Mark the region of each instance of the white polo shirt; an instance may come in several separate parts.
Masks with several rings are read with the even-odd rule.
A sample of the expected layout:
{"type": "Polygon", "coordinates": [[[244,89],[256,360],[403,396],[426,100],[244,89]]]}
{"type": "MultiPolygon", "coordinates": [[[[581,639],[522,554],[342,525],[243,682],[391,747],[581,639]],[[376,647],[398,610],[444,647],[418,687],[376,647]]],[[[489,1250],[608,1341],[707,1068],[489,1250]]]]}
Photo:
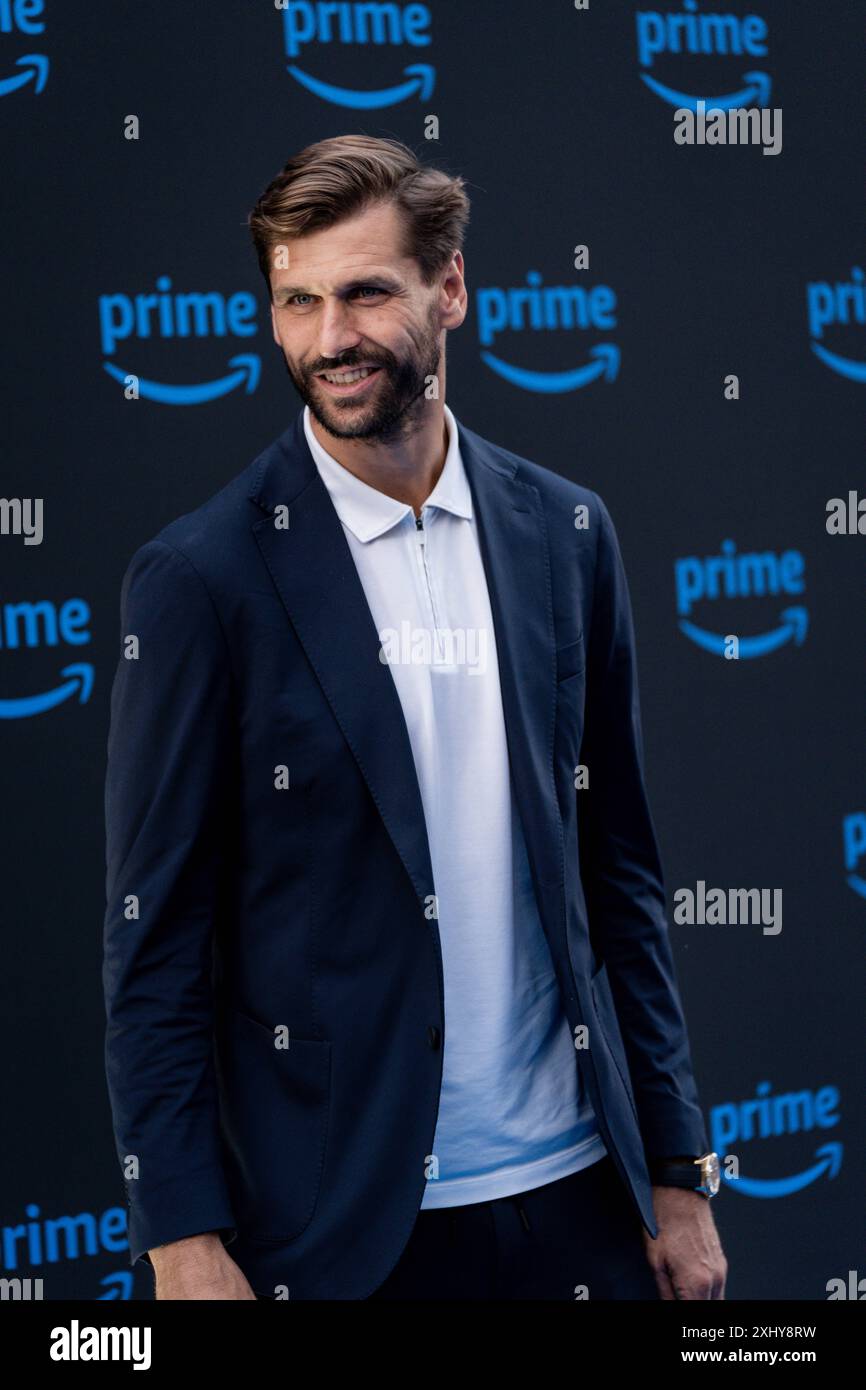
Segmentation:
{"type": "Polygon", "coordinates": [[[602,1158],[606,1152],[588,1097],[583,1094],[571,1035],[537,905],[510,772],[493,623],[469,484],[460,454],[456,419],[445,405],[449,444],[442,473],[422,509],[420,530],[411,507],[367,485],[332,458],[314,436],[307,407],[303,424],[312,455],[344,530],[397,689],[411,743],[427,829],[443,959],[445,1006],[443,1077],[430,1174],[421,1207],[456,1206],[515,1194],[559,1179],[602,1158]]]}

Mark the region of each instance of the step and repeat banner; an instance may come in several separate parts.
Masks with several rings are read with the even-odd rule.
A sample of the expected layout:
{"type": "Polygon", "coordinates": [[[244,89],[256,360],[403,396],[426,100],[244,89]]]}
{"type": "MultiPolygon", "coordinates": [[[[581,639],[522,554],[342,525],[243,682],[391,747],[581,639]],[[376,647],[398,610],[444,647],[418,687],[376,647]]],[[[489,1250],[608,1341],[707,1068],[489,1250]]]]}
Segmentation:
{"type": "Polygon", "coordinates": [[[124,1190],[114,1151],[103,1066],[104,775],[110,687],[118,657],[119,585],[132,552],[164,525],[216,492],[289,424],[300,408],[277,347],[245,217],[257,196],[292,153],[326,136],[355,132],[404,140],[423,160],[466,178],[472,211],[465,249],[469,316],[448,339],[448,402],[460,422],[500,445],[599,491],[617,526],[635,609],[648,783],[665,865],[670,928],[703,1107],[725,1179],[714,1208],[729,1260],[731,1299],[866,1298],[863,1231],[866,890],[866,466],[866,244],[864,234],[866,7],[858,0],[689,0],[657,11],[626,0],[433,0],[429,3],[275,3],[271,0],[0,0],[0,110],[6,207],[2,264],[5,411],[0,492],[0,737],[2,741],[3,1097],[0,1275],[41,1280],[45,1299],[150,1298],[150,1272],[129,1267],[124,1190]]]}

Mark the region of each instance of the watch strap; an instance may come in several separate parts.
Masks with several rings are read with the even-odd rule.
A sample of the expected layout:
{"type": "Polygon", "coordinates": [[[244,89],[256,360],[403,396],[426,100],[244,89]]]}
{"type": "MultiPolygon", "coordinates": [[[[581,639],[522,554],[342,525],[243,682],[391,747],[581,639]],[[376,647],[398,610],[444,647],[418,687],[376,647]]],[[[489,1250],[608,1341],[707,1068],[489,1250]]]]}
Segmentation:
{"type": "Polygon", "coordinates": [[[653,1185],[678,1187],[695,1191],[708,1198],[714,1195],[713,1184],[708,1192],[705,1182],[702,1161],[706,1156],[715,1159],[715,1155],[697,1155],[693,1158],[686,1156],[678,1156],[671,1158],[656,1158],[649,1161],[650,1178],[653,1185]]]}

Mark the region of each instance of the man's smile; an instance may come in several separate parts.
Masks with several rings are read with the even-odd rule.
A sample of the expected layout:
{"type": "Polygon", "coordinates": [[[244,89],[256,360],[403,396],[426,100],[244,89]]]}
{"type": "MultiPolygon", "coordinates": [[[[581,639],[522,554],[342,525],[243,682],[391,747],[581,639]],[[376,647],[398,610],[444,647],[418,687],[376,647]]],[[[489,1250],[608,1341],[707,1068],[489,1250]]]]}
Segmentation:
{"type": "Polygon", "coordinates": [[[354,396],[361,393],[367,388],[367,384],[380,374],[381,368],[369,365],[359,367],[345,368],[316,374],[316,379],[324,384],[331,394],[338,397],[354,396]]]}

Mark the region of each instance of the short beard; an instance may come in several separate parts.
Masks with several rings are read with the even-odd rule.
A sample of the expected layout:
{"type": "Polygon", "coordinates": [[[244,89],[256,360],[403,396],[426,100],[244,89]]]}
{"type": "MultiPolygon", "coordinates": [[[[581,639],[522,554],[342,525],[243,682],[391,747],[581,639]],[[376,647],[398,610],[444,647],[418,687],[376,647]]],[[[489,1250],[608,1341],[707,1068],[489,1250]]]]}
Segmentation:
{"type": "Polygon", "coordinates": [[[419,428],[429,379],[438,375],[441,357],[440,338],[433,321],[435,310],[431,310],[427,324],[417,340],[417,350],[402,361],[380,348],[372,355],[357,348],[334,360],[333,367],[350,366],[355,362],[371,362],[382,369],[377,400],[368,407],[356,412],[356,419],[342,423],[341,415],[348,415],[348,409],[343,411],[339,400],[329,401],[324,406],[313,394],[308,381],[315,373],[297,371],[283,354],[286,370],[301,398],[322,428],[333,437],[341,439],[360,439],[393,442],[412,434],[419,428]]]}

